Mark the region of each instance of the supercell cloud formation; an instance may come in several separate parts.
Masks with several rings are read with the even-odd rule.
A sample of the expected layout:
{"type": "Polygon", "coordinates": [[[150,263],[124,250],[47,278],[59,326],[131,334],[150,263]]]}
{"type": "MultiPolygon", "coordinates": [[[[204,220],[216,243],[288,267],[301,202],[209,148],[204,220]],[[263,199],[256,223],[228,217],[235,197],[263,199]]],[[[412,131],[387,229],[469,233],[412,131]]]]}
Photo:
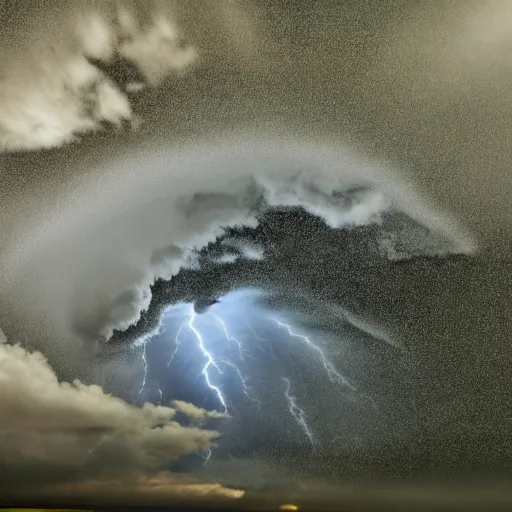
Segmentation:
{"type": "MultiPolygon", "coordinates": [[[[481,229],[489,221],[491,241],[500,231],[500,214],[466,215],[474,208],[470,195],[483,183],[468,155],[486,161],[475,148],[449,160],[455,147],[440,146],[436,127],[429,132],[423,121],[433,116],[420,100],[438,95],[442,111],[450,111],[450,71],[428,54],[416,60],[416,43],[399,52],[416,31],[401,26],[369,57],[373,64],[366,76],[387,85],[376,93],[364,83],[348,83],[360,65],[344,68],[351,51],[331,51],[337,40],[327,29],[330,9],[309,12],[306,21],[272,35],[273,24],[293,17],[278,3],[263,14],[255,2],[225,2],[209,5],[185,0],[171,4],[157,1],[50,2],[43,8],[31,3],[24,12],[14,0],[4,4],[15,14],[1,19],[0,102],[0,198],[4,209],[0,223],[0,465],[2,486],[40,496],[100,495],[139,498],[200,495],[239,498],[236,470],[221,469],[254,462],[302,465],[305,442],[319,472],[337,474],[342,459],[358,468],[361,447],[372,449],[378,462],[382,452],[424,435],[418,425],[421,379],[442,389],[444,375],[454,375],[447,347],[462,343],[452,331],[448,306],[435,318],[443,278],[473,266],[476,242],[458,219],[481,229]],[[371,128],[365,142],[349,135],[359,131],[346,91],[364,103],[359,114],[371,128]],[[422,128],[400,147],[400,157],[388,158],[397,137],[386,121],[395,119],[396,132],[422,128]],[[260,303],[246,303],[240,290],[252,286],[266,292],[260,303]],[[457,164],[473,172],[475,179],[461,190],[457,164]],[[297,58],[294,37],[310,49],[297,58]],[[202,467],[196,479],[186,474],[188,465],[202,467]],[[426,73],[429,79],[413,81],[407,73],[426,73]],[[351,70],[333,80],[331,70],[351,70]],[[442,368],[434,384],[427,377],[442,368]]],[[[490,213],[499,211],[500,181],[486,178],[495,194],[485,196],[490,213]]],[[[438,414],[425,413],[428,426],[458,410],[440,401],[438,414]]],[[[476,67],[464,68],[468,91],[477,94],[476,67]]],[[[479,325],[474,305],[459,314],[479,325]]],[[[464,344],[466,360],[478,360],[464,344]]],[[[455,19],[447,8],[447,25],[455,19]]],[[[385,18],[386,8],[373,6],[385,18]]]]}
{"type": "MultiPolygon", "coordinates": [[[[253,138],[249,141],[238,140],[235,149],[232,141],[219,140],[200,147],[193,146],[166,154],[152,155],[149,165],[146,155],[135,156],[129,164],[133,169],[154,165],[154,172],[127,175],[123,172],[127,164],[123,159],[110,165],[108,182],[90,184],[58,204],[57,208],[43,221],[46,226],[28,230],[7,255],[11,276],[15,276],[17,286],[6,293],[14,310],[19,308],[22,316],[28,302],[49,320],[49,336],[54,344],[76,337],[76,330],[90,339],[109,339],[115,329],[124,330],[136,322],[152,300],[150,287],[157,278],[169,279],[191,263],[192,253],[215,241],[228,227],[257,226],[259,214],[270,208],[299,206],[309,213],[322,219],[332,228],[379,223],[384,212],[407,209],[406,190],[400,189],[402,197],[394,196],[384,183],[378,190],[379,175],[373,176],[371,164],[346,151],[302,143],[281,149],[269,140],[253,138]]],[[[472,242],[465,239],[450,239],[443,223],[427,227],[445,241],[440,253],[468,252],[472,242]]],[[[262,255],[249,244],[237,241],[238,250],[242,258],[254,260],[262,255]]],[[[421,255],[422,236],[412,248],[421,255]]],[[[389,238],[386,249],[391,250],[393,239],[389,238]]],[[[226,247],[234,244],[227,239],[226,247]]]]}

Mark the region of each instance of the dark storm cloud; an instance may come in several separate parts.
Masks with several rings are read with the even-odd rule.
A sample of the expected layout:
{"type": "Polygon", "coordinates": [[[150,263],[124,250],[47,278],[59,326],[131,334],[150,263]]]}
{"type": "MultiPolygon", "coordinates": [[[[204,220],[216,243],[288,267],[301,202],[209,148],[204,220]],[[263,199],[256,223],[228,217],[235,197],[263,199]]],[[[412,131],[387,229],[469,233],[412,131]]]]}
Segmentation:
{"type": "MultiPolygon", "coordinates": [[[[361,391],[372,397],[378,412],[349,407],[344,401],[334,408],[333,388],[318,386],[319,377],[308,373],[315,362],[310,358],[302,361],[298,375],[292,374],[301,405],[310,415],[322,417],[327,433],[334,424],[340,429],[339,439],[305,461],[303,453],[309,449],[307,439],[299,434],[290,445],[283,438],[292,421],[285,408],[281,408],[276,424],[261,413],[261,425],[248,413],[248,424],[234,422],[223,444],[235,459],[254,456],[267,461],[286,461],[304,475],[338,478],[341,470],[346,480],[385,479],[390,480],[464,478],[480,474],[506,476],[510,469],[509,407],[506,398],[508,384],[506,346],[512,326],[499,311],[507,311],[511,285],[502,278],[512,271],[503,261],[499,266],[482,258],[461,255],[415,258],[399,262],[387,260],[372,243],[383,226],[333,230],[298,210],[269,214],[255,230],[242,229],[242,237],[256,240],[265,248],[266,260],[233,264],[229,268],[205,265],[202,270],[180,272],[170,283],[160,282],[153,289],[154,304],[164,306],[180,300],[192,300],[197,293],[218,296],[251,284],[273,292],[260,303],[274,314],[286,314],[296,329],[326,343],[331,339],[330,350],[337,352],[336,363],[361,391]],[[321,410],[326,403],[332,410],[341,410],[340,418],[321,410]],[[357,251],[367,241],[371,242],[362,259],[357,251]],[[292,229],[297,238],[280,236],[292,229]],[[303,243],[306,231],[309,244],[303,243]],[[300,391],[301,382],[307,391],[300,391]]],[[[256,368],[252,375],[269,372],[270,360],[261,368],[256,368]]],[[[221,446],[216,453],[222,462],[227,456],[221,446]]],[[[283,394],[279,386],[272,385],[275,395],[283,394]]],[[[168,342],[172,341],[173,332],[170,328],[168,342]]],[[[279,347],[284,340],[274,338],[279,347]]],[[[126,335],[137,336],[136,329],[126,335]]],[[[148,316],[157,311],[150,307],[148,316]]]]}
{"type": "MultiPolygon", "coordinates": [[[[392,250],[392,259],[405,259],[420,256],[442,256],[457,251],[457,245],[445,237],[429,230],[403,215],[397,213],[385,214],[382,223],[356,227],[352,226],[339,229],[330,228],[322,218],[313,216],[300,208],[270,208],[258,217],[258,226],[231,229],[197,253],[197,266],[193,269],[182,269],[170,280],[160,279],[151,286],[151,298],[137,323],[124,330],[118,329],[113,337],[112,342],[123,342],[136,341],[157,328],[163,311],[169,304],[199,300],[211,301],[234,289],[253,286],[262,287],[274,293],[289,294],[292,286],[297,300],[279,300],[277,295],[270,295],[270,306],[287,307],[304,312],[308,307],[309,285],[304,283],[304,289],[300,290],[302,272],[294,273],[293,269],[307,269],[307,275],[317,276],[319,291],[325,281],[323,275],[326,266],[332,266],[352,272],[364,273],[387,263],[392,250]],[[234,246],[239,252],[236,258],[231,258],[231,250],[234,246]],[[229,260],[223,261],[223,255],[229,256],[229,260]],[[382,249],[384,242],[387,249],[382,249]]],[[[339,309],[328,313],[337,322],[348,322],[356,329],[373,333],[376,338],[391,344],[395,343],[388,334],[376,325],[362,311],[352,312],[339,309]]],[[[323,308],[336,307],[327,300],[323,308]]]]}
{"type": "MultiPolygon", "coordinates": [[[[315,307],[335,308],[356,331],[405,341],[414,380],[390,392],[389,415],[400,408],[403,390],[414,396],[421,433],[415,440],[375,440],[371,448],[320,459],[314,471],[337,474],[341,459],[350,461],[345,474],[364,477],[444,474],[475,469],[504,472],[510,464],[507,343],[511,336],[510,309],[510,135],[509,103],[508,26],[510,11],[507,1],[434,4],[362,2],[276,2],[261,9],[255,20],[223,5],[219,12],[199,2],[184,2],[177,15],[187,33],[198,37],[199,61],[193,72],[121,107],[140,112],[146,124],[138,133],[96,135],[76,146],[30,155],[1,155],[1,323],[9,338],[43,348],[62,371],[95,379],[98,366],[88,352],[107,353],[96,337],[137,321],[142,307],[150,307],[138,327],[118,336],[129,342],[148,332],[163,307],[174,300],[192,300],[253,282],[278,291],[293,309],[289,295],[306,296],[315,307]],[[322,168],[324,181],[295,182],[285,190],[272,188],[269,204],[306,207],[334,225],[365,222],[391,203],[415,218],[415,226],[396,218],[385,233],[366,225],[354,230],[301,231],[298,226],[312,221],[308,214],[254,233],[256,246],[265,248],[265,259],[208,265],[199,271],[181,268],[192,265],[190,253],[216,240],[226,225],[242,224],[256,211],[255,204],[240,204],[225,186],[239,170],[256,175],[322,168]],[[471,251],[475,242],[459,224],[471,227],[485,248],[496,245],[498,257],[399,260],[406,257],[471,251]],[[347,207],[346,196],[332,193],[332,173],[350,180],[349,188],[371,184],[370,191],[358,196],[360,208],[347,207]],[[197,207],[212,190],[215,194],[203,216],[197,207]],[[235,41],[237,59],[228,56],[227,42],[235,41]],[[348,154],[342,140],[358,146],[358,152],[348,154]],[[217,207],[230,196],[229,212],[217,207]],[[325,150],[325,140],[333,141],[334,150],[325,150]],[[172,210],[176,199],[181,199],[179,212],[172,210]],[[159,276],[173,279],[171,289],[159,276]],[[460,223],[445,220],[451,212],[460,223]],[[361,156],[372,153],[373,163],[361,156]],[[176,149],[191,142],[189,150],[176,149]],[[351,264],[360,257],[364,265],[351,264]]],[[[391,358],[370,373],[377,388],[395,362],[391,358]]],[[[8,81],[21,109],[28,94],[11,74],[8,81]]],[[[25,87],[34,87],[36,66],[23,73],[25,87]]],[[[59,143],[71,133],[66,124],[48,144],[59,143]]],[[[395,415],[395,425],[413,416],[407,411],[395,415]]],[[[64,98],[74,113],[78,95],[64,98]]],[[[280,456],[298,450],[283,444],[280,456]]],[[[31,102],[42,98],[30,90],[31,102]]],[[[62,76],[58,69],[50,83],[62,76]]]]}
{"type": "MultiPolygon", "coordinates": [[[[96,137],[61,152],[46,153],[35,160],[23,155],[4,157],[5,186],[1,191],[6,213],[2,218],[3,267],[11,282],[4,289],[5,328],[12,340],[25,314],[23,304],[35,303],[48,319],[46,338],[68,344],[77,326],[90,337],[101,331],[107,338],[115,327],[125,328],[137,319],[141,309],[147,306],[149,285],[161,273],[150,265],[155,253],[171,245],[201,247],[220,233],[210,231],[206,218],[198,219],[205,224],[185,227],[194,236],[180,236],[177,244],[167,219],[177,217],[170,206],[181,192],[187,202],[200,184],[206,191],[214,181],[217,189],[233,177],[232,168],[258,175],[314,169],[323,177],[299,176],[284,189],[269,186],[269,204],[304,205],[310,212],[321,215],[333,225],[371,221],[391,202],[454,236],[455,227],[421,204],[407,188],[396,184],[393,173],[379,163],[369,162],[357,153],[348,152],[344,146],[322,147],[314,123],[320,112],[326,128],[332,124],[324,109],[317,110],[327,92],[307,82],[310,75],[322,79],[335,62],[321,62],[307,53],[304,63],[308,71],[304,80],[297,81],[287,64],[276,75],[275,62],[286,56],[296,60],[289,44],[299,35],[316,51],[321,41],[311,37],[324,14],[313,10],[302,34],[297,34],[292,22],[280,49],[272,45],[275,20],[289,21],[299,12],[286,12],[278,5],[265,12],[264,23],[249,23],[255,32],[230,40],[247,43],[256,36],[255,55],[248,51],[228,73],[226,68],[236,54],[220,48],[228,26],[244,26],[253,10],[249,4],[245,18],[236,8],[206,22],[210,12],[185,3],[175,14],[177,24],[187,33],[200,35],[197,25],[204,19],[204,35],[197,40],[200,56],[195,71],[161,87],[154,96],[145,95],[137,105],[149,128],[136,135],[96,137]],[[326,202],[324,198],[338,188],[332,176],[341,174],[357,203],[351,204],[339,191],[326,202]],[[302,143],[300,129],[295,142],[286,135],[299,119],[309,133],[309,144],[302,143]],[[190,150],[197,160],[188,167],[189,155],[175,147],[187,140],[195,144],[190,150]],[[17,168],[35,166],[22,186],[17,168]],[[61,172],[70,160],[76,163],[63,181],[61,172]],[[303,102],[302,94],[309,88],[316,93],[303,102]],[[198,174],[208,168],[208,181],[198,174]],[[358,188],[362,184],[375,182],[373,187],[358,188]],[[19,192],[30,201],[18,201],[19,192]],[[284,98],[280,90],[283,85],[288,90],[284,98]],[[172,172],[166,173],[168,162],[172,162],[172,172]],[[209,147],[213,133],[219,137],[209,147]],[[307,116],[300,105],[309,105],[307,116]],[[162,198],[150,204],[156,193],[162,198]],[[79,233],[87,232],[87,244],[79,233]],[[191,181],[182,192],[184,179],[191,181]]],[[[456,232],[457,250],[466,251],[473,247],[471,239],[456,232]]],[[[222,225],[242,222],[240,216],[227,221],[225,217],[216,220],[222,225]]],[[[344,63],[349,53],[337,52],[344,63]]],[[[170,267],[184,264],[174,259],[172,264],[165,260],[170,267]]],[[[324,41],[328,47],[336,43],[335,39],[324,41]]],[[[26,331],[24,339],[35,339],[26,331]]],[[[192,214],[185,208],[180,214],[192,214]]]]}
{"type": "MultiPolygon", "coordinates": [[[[167,189],[141,175],[133,176],[140,185],[134,188],[123,180],[112,195],[100,184],[80,187],[81,193],[68,197],[45,223],[54,234],[50,240],[44,234],[46,230],[30,230],[30,236],[18,241],[5,260],[11,282],[4,283],[6,302],[14,315],[24,316],[24,304],[35,303],[48,320],[38,342],[47,337],[55,347],[63,345],[80,351],[80,341],[73,345],[69,340],[85,336],[94,345],[99,336],[108,340],[115,330],[125,330],[139,320],[142,311],[148,309],[151,299],[151,285],[159,278],[168,279],[182,268],[194,266],[193,253],[213,242],[229,227],[258,225],[258,210],[278,204],[298,206],[332,226],[378,224],[389,205],[383,192],[371,191],[363,193],[351,183],[360,179],[349,160],[343,170],[347,177],[337,176],[339,161],[319,164],[311,148],[302,146],[292,153],[281,155],[281,149],[262,166],[257,158],[262,149],[252,141],[236,151],[219,143],[197,153],[190,148],[178,152],[173,174],[165,173],[165,166],[160,167],[161,179],[170,184],[167,189]],[[211,164],[219,174],[203,176],[200,170],[211,164]],[[297,161],[290,167],[279,167],[283,158],[297,161]],[[240,167],[239,162],[249,158],[250,167],[240,167]],[[73,215],[61,215],[66,211],[74,211],[73,215]],[[39,246],[38,236],[44,238],[39,246]],[[87,195],[91,201],[82,200],[87,195]],[[38,253],[32,251],[38,245],[38,253]]],[[[258,244],[243,242],[238,249],[244,261],[253,261],[258,244]]],[[[465,241],[448,238],[447,247],[450,252],[467,251],[465,241]]],[[[25,321],[24,338],[32,340],[30,323],[25,321]]]]}

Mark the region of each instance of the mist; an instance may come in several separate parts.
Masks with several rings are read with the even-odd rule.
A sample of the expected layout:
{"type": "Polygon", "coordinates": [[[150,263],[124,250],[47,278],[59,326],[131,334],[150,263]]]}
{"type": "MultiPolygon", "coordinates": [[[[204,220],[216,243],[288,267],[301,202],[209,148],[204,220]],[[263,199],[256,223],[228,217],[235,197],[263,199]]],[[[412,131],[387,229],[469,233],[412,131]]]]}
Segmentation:
{"type": "MultiPolygon", "coordinates": [[[[450,380],[459,373],[472,382],[460,402],[465,414],[472,406],[471,392],[480,393],[474,403],[485,404],[492,383],[499,392],[506,387],[499,358],[510,324],[499,311],[507,311],[505,278],[511,243],[510,112],[511,43],[507,28],[512,12],[506,0],[447,2],[276,2],[271,5],[259,1],[219,2],[219,9],[185,0],[163,8],[161,3],[107,2],[104,10],[71,3],[61,12],[57,0],[44,13],[45,25],[37,21],[42,9],[33,4],[2,20],[4,54],[0,69],[9,79],[0,85],[0,205],[0,331],[10,343],[43,352],[59,378],[100,385],[126,398],[135,396],[142,374],[140,349],[158,330],[163,301],[198,300],[254,284],[270,289],[279,308],[302,311],[289,297],[303,298],[332,323],[342,322],[390,350],[411,346],[420,382],[428,382],[433,395],[441,396],[444,388],[462,393],[463,383],[450,380]],[[273,213],[293,212],[300,221],[275,228],[274,239],[260,242],[258,233],[274,223],[273,213]],[[137,77],[121,83],[110,69],[121,61],[137,69],[137,77]],[[496,370],[485,375],[485,390],[471,380],[481,358],[496,370]],[[128,6],[129,24],[120,23],[118,7],[128,6]],[[56,26],[62,22],[68,27],[63,38],[55,40],[56,26]],[[104,45],[83,36],[94,28],[104,45]],[[139,325],[147,312],[153,330],[139,325]],[[154,50],[164,40],[167,50],[162,55],[154,50]],[[298,227],[314,221],[317,232],[298,227]],[[346,260],[358,271],[344,272],[346,260]],[[85,92],[94,87],[93,101],[85,92]],[[351,252],[350,240],[359,248],[351,252]]],[[[458,415],[443,401],[433,405],[428,397],[425,416],[434,430],[436,414],[458,415]]],[[[4,11],[20,5],[13,0],[4,11]]]]}

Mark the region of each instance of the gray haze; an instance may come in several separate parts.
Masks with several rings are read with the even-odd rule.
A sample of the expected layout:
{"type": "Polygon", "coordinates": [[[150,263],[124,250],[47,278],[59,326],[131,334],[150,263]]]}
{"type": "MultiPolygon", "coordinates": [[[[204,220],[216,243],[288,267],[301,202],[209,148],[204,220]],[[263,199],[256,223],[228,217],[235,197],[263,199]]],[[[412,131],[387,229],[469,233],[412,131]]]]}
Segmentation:
{"type": "MultiPolygon", "coordinates": [[[[150,66],[151,58],[132,58],[149,86],[136,94],[113,87],[123,108],[111,119],[102,111],[76,130],[89,132],[73,141],[69,131],[52,142],[0,153],[0,327],[9,342],[23,345],[14,352],[25,365],[35,362],[61,398],[56,378],[87,383],[77,387],[87,395],[94,383],[132,403],[143,378],[139,343],[158,327],[161,312],[169,303],[210,299],[238,288],[256,285],[272,294],[268,307],[295,315],[312,334],[319,331],[304,316],[316,317],[322,329],[336,340],[342,323],[379,348],[351,346],[356,369],[369,388],[390,391],[382,405],[387,419],[363,446],[319,455],[308,468],[300,447],[281,445],[277,451],[262,446],[255,462],[282,482],[399,480],[429,481],[454,475],[479,481],[511,477],[509,342],[512,334],[511,314],[512,181],[510,172],[512,127],[511,7],[507,0],[427,1],[256,1],[199,3],[194,0],[178,0],[168,5],[177,35],[169,38],[171,52],[193,48],[198,60],[185,66],[181,58],[150,66]],[[40,349],[52,368],[26,352],[40,349]],[[97,131],[107,121],[118,128],[97,131]],[[154,69],[170,72],[164,80],[154,69]]],[[[33,44],[52,45],[56,27],[82,11],[75,2],[60,13],[58,0],[47,6],[43,25],[37,4],[6,1],[1,5],[3,58],[0,70],[11,81],[0,91],[1,113],[26,112],[24,101],[34,93],[31,66],[21,62],[33,44]]],[[[142,486],[199,485],[216,480],[227,487],[268,489],[250,462],[248,446],[236,442],[230,457],[214,459],[193,479],[180,479],[165,467],[174,457],[154,465],[139,462],[129,477],[142,486]]],[[[56,45],[63,45],[62,58],[89,50],[85,39],[76,51],[72,27],[56,45]]],[[[198,429],[189,452],[209,450],[212,431],[198,429]]],[[[43,469],[35,463],[42,440],[26,448],[32,481],[43,469]]],[[[102,493],[107,477],[94,480],[94,463],[81,490],[102,493]]],[[[145,21],[154,7],[128,1],[145,21]]],[[[2,431],[0,450],[13,437],[14,423],[2,431]]],[[[38,409],[26,408],[27,425],[37,425],[38,409]]],[[[83,100],[81,88],[64,106],[75,108],[83,100]]],[[[121,443],[112,448],[121,458],[131,451],[121,443]]],[[[79,425],[67,441],[70,447],[83,432],[79,425]]],[[[51,57],[45,70],[58,69],[59,58],[51,57]]],[[[139,415],[123,401],[119,413],[139,415]]],[[[230,436],[230,423],[211,426],[230,436]]],[[[128,437],[121,422],[108,427],[128,437]]],[[[213,486],[212,495],[237,492],[213,486]]],[[[60,402],[65,417],[73,417],[66,402],[60,402]]],[[[101,74],[95,86],[113,84],[101,74]]],[[[8,374],[12,385],[20,375],[14,370],[8,374]]],[[[2,471],[14,474],[6,458],[2,471]]],[[[123,58],[134,54],[119,46],[123,58]]],[[[57,464],[56,475],[68,472],[57,464]]],[[[174,410],[165,408],[168,422],[174,410]]],[[[167,428],[187,428],[173,422],[167,428]]],[[[16,468],[23,479],[24,464],[16,468]]]]}

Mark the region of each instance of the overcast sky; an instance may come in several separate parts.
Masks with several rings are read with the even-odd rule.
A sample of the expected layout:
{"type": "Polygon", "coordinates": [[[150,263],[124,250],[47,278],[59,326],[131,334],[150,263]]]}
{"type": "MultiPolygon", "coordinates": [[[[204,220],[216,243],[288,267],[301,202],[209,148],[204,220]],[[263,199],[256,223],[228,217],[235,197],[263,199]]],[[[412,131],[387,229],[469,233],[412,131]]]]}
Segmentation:
{"type": "Polygon", "coordinates": [[[303,490],[319,479],[330,487],[349,482],[508,479],[511,471],[509,344],[511,333],[511,275],[510,86],[510,5],[504,0],[464,2],[231,2],[106,2],[97,8],[56,0],[44,6],[7,1],[1,5],[0,118],[0,328],[8,343],[0,345],[0,443],[2,486],[42,496],[53,492],[116,499],[129,491],[144,500],[205,494],[236,499],[248,491],[303,490]],[[62,38],[55,42],[56,25],[63,27],[62,38]]]}

